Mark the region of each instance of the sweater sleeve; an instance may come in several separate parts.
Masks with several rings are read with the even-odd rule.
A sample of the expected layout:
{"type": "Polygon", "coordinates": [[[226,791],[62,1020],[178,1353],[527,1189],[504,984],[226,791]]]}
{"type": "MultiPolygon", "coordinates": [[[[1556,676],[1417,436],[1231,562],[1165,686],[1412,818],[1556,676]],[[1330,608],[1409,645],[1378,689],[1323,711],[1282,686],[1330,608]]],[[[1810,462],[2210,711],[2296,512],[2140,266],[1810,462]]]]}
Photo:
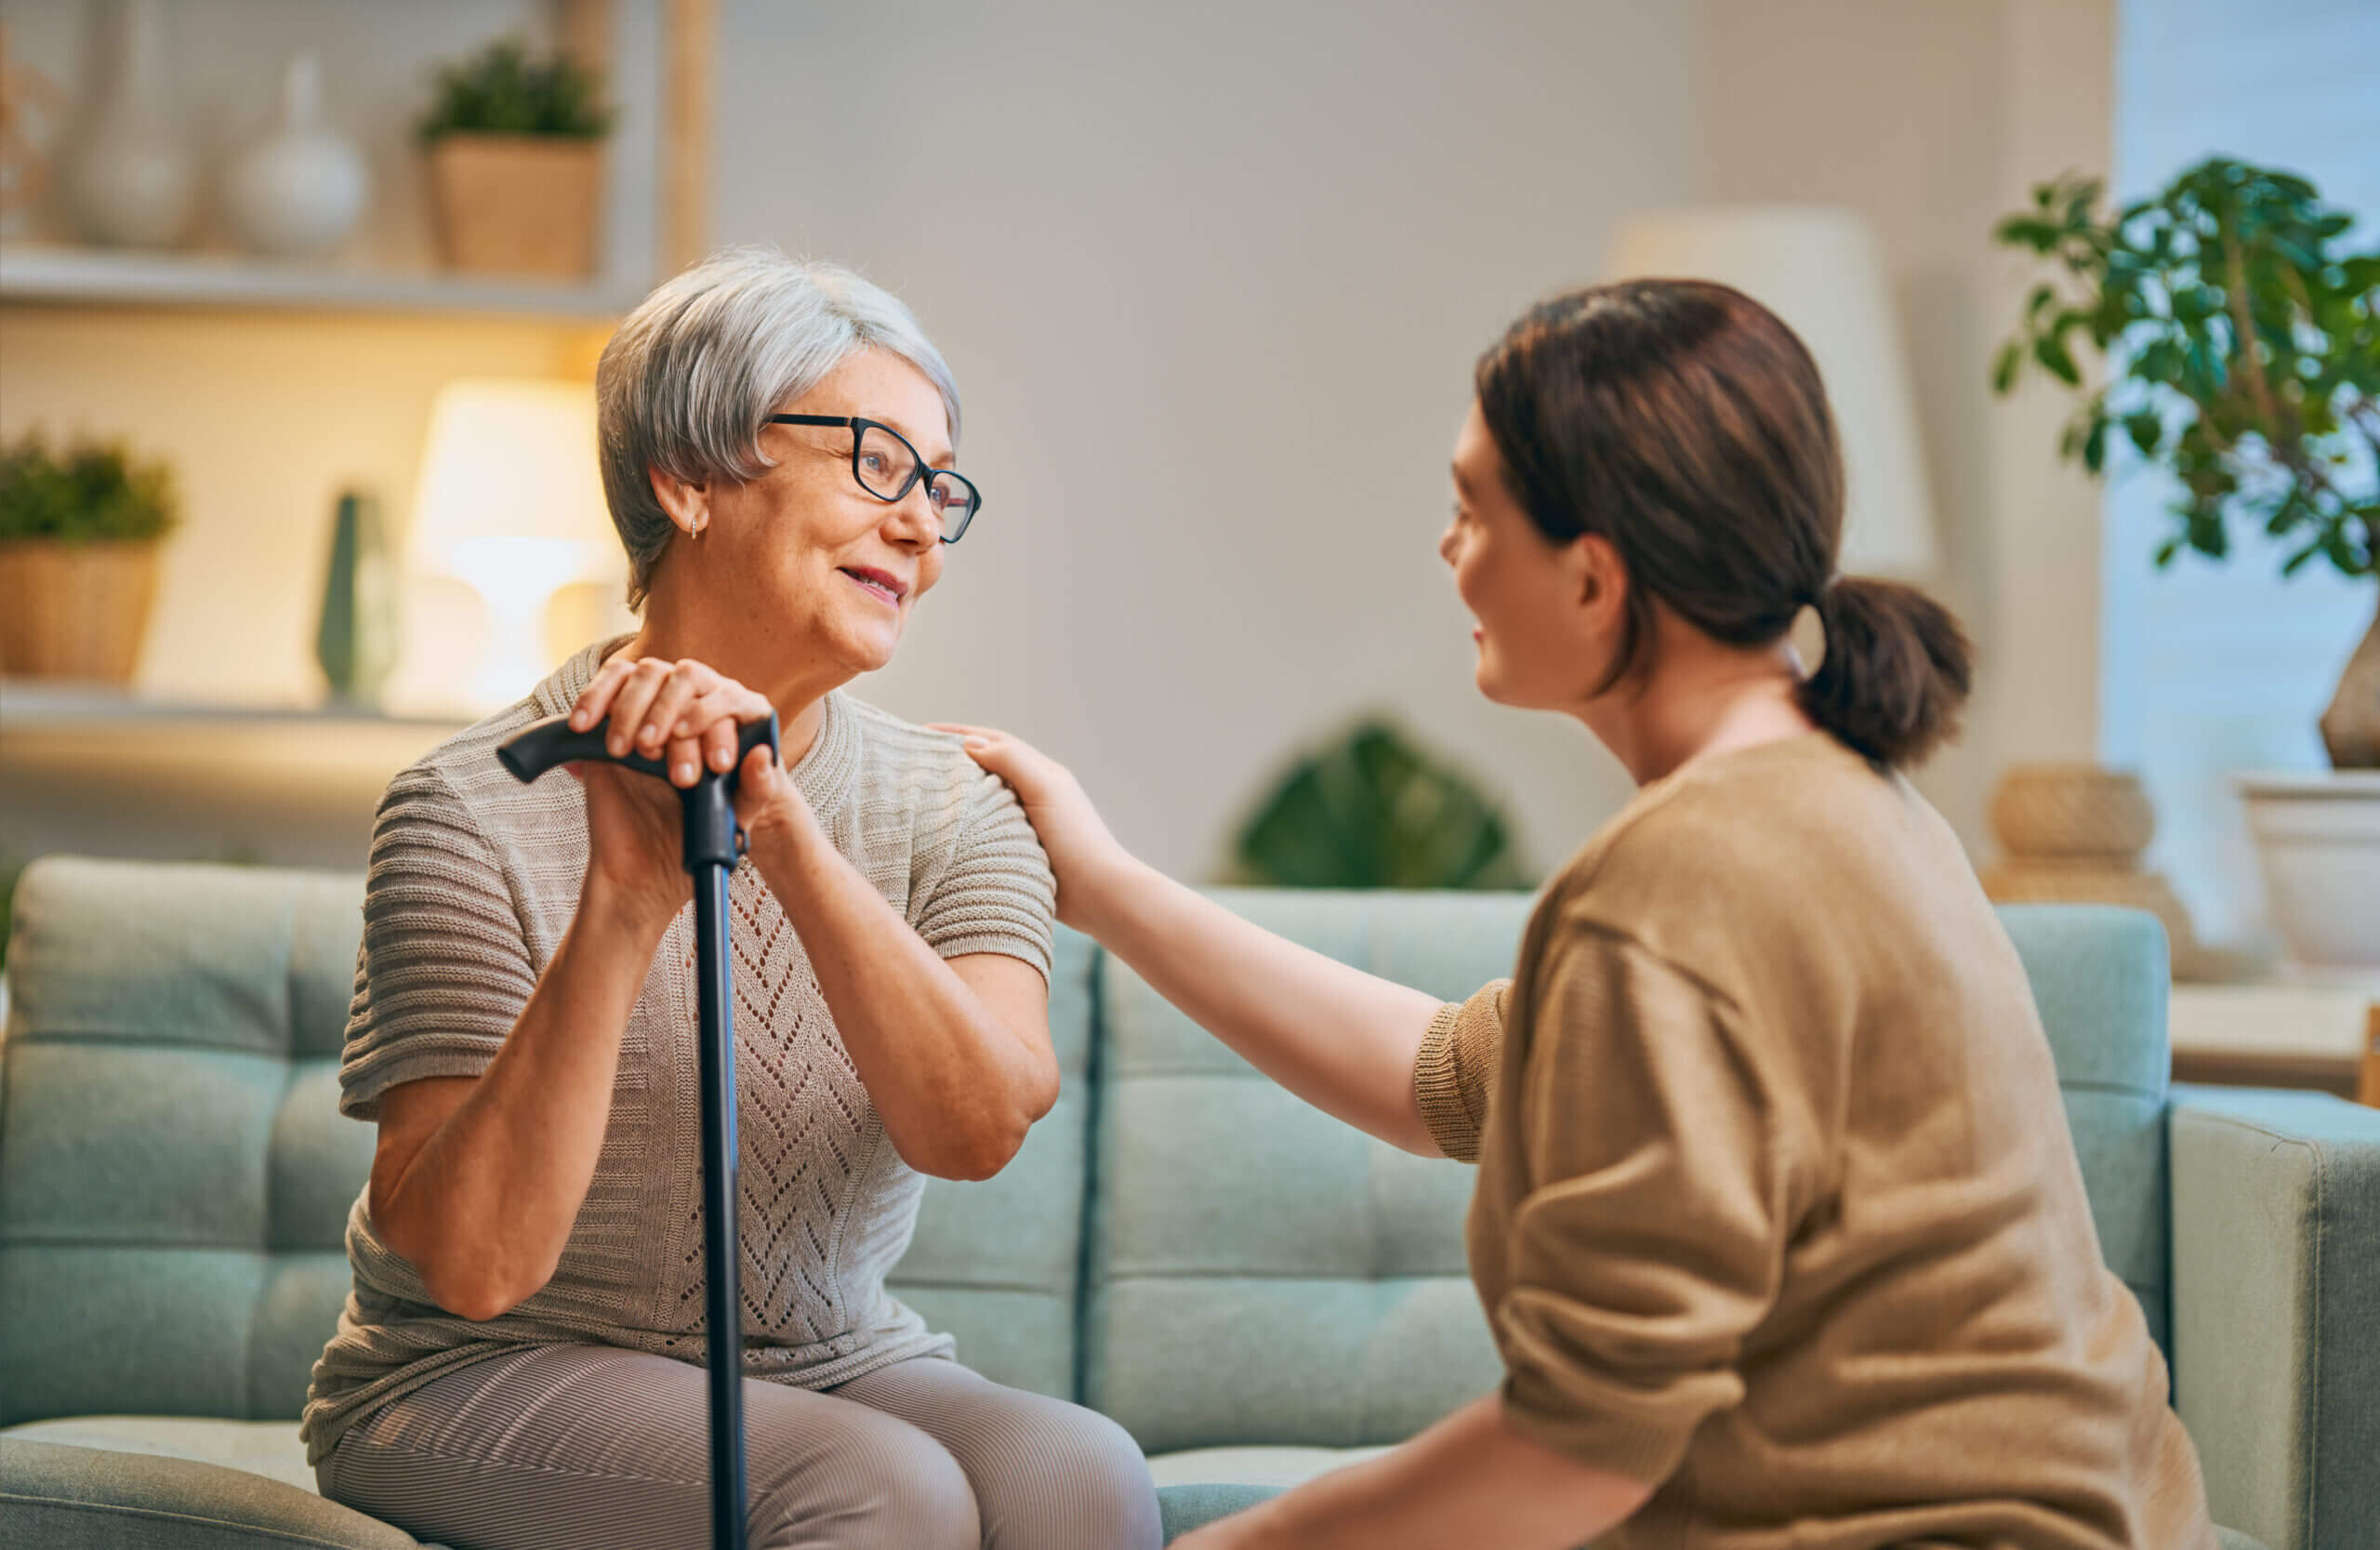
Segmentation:
{"type": "Polygon", "coordinates": [[[392,780],[377,815],[365,881],[363,937],[340,1073],[342,1113],[376,1120],[380,1096],[392,1087],[425,1078],[481,1075],[494,1059],[529,999],[537,977],[515,904],[492,846],[465,803],[433,768],[416,766],[392,780]]]}
{"type": "Polygon", "coordinates": [[[1748,1034],[1734,1008],[1690,976],[1639,947],[1594,929],[1557,934],[1534,986],[1524,1069],[1502,1083],[1517,1112],[1499,1121],[1502,1160],[1517,1162],[1527,1184],[1506,1219],[1503,1294],[1489,1314],[1506,1369],[1504,1409],[1518,1431],[1577,1461],[1652,1484],[1673,1473],[1701,1422],[1741,1400],[1740,1352],[1778,1297],[1795,1207],[1815,1147],[1808,1098],[1792,1075],[1794,1056],[1748,1034]]]}
{"type": "Polygon", "coordinates": [[[966,815],[954,840],[954,850],[927,894],[912,907],[912,922],[919,934],[945,959],[980,953],[998,953],[1024,960],[1048,977],[1052,970],[1055,881],[1045,853],[1018,799],[1005,784],[986,772],[972,772],[966,815]]]}
{"type": "Polygon", "coordinates": [[[1421,1116],[1435,1141],[1447,1157],[1465,1162],[1477,1162],[1488,1096],[1501,1052],[1511,980],[1492,981],[1463,1002],[1446,1003],[1429,1027],[1416,1058],[1412,1081],[1421,1116]]]}

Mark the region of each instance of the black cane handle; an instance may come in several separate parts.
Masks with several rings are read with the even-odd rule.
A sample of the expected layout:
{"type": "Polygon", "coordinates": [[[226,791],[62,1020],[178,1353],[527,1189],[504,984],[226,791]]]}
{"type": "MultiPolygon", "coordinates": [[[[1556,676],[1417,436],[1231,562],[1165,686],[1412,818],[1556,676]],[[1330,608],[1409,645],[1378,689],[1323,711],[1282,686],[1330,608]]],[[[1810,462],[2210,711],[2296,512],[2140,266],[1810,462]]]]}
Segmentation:
{"type": "MultiPolygon", "coordinates": [[[[507,740],[497,749],[497,757],[517,779],[529,784],[561,764],[576,762],[601,762],[617,764],[657,778],[668,779],[667,765],[632,749],[627,755],[611,755],[605,744],[607,721],[582,731],[572,728],[565,714],[536,722],[507,740]]],[[[779,749],[778,721],[774,713],[761,720],[745,723],[739,729],[738,767],[753,748],[765,744],[774,752],[779,749]]]]}

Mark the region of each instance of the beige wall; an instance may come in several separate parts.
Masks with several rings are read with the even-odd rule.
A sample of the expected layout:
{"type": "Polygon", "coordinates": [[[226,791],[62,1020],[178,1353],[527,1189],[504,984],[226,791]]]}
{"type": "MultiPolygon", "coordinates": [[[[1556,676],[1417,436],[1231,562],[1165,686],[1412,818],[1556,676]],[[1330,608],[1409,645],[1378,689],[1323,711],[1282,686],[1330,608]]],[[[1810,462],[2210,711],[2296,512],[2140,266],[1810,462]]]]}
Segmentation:
{"type": "Polygon", "coordinates": [[[966,465],[986,490],[985,509],[891,669],[859,690],[902,714],[1004,722],[1074,763],[1128,842],[1177,873],[1211,876],[1235,820],[1288,754],[1364,709],[1387,708],[1495,779],[1540,866],[1556,862],[1624,799],[1626,779],[1575,724],[1489,707],[1472,687],[1470,627],[1433,551],[1450,500],[1446,465],[1476,353],[1538,293],[1593,277],[1612,222],[1633,206],[1674,201],[1691,183],[1695,118],[1689,7],[1607,3],[1108,5],[1042,0],[983,8],[892,2],[843,11],[830,29],[808,9],[746,0],[722,8],[717,233],[857,261],[909,299],[949,356],[967,396],[966,465]]]}
{"type": "MultiPolygon", "coordinates": [[[[837,13],[734,0],[721,14],[716,234],[855,260],[916,305],[968,391],[968,461],[988,506],[892,670],[859,689],[901,713],[1006,722],[1075,763],[1129,840],[1170,869],[1210,876],[1236,820],[1286,756],[1359,712],[1384,708],[1465,758],[1508,798],[1531,859],[1550,867],[1626,797],[1626,778],[1575,725],[1488,706],[1471,685],[1468,626],[1431,550],[1447,503],[1444,465],[1476,351],[1534,295],[1595,275],[1610,228],[1629,209],[1700,198],[1824,198],[1866,208],[1883,232],[1905,326],[1948,555],[1940,583],[1985,646],[1986,672],[1970,737],[1925,782],[1972,841],[1990,775],[2012,756],[2091,755],[2096,723],[2096,511],[2088,485],[2053,462],[2055,405],[1995,404],[1983,375],[2017,285],[1982,233],[2039,174],[2106,162],[2108,11],[2103,0],[1705,0],[1701,5],[1572,4],[1119,7],[1060,0],[961,12],[909,0],[837,13]]],[[[344,481],[370,483],[403,519],[432,391],[453,375],[557,370],[574,355],[562,330],[488,321],[77,312],[0,310],[0,432],[33,422],[131,435],[180,466],[191,519],[172,550],[143,687],[214,699],[303,700],[316,692],[310,646],[331,498],[344,481]]]]}
{"type": "Polygon", "coordinates": [[[2054,457],[2061,404],[2039,388],[2012,405],[1990,394],[1989,362],[2023,297],[2022,266],[1988,244],[1990,224],[2024,199],[2030,184],[2069,167],[2104,174],[2108,165],[2113,19],[2104,0],[1704,0],[1701,194],[1708,199],[1804,199],[1850,205],[1871,217],[1884,246],[1908,346],[1943,542],[1944,563],[1930,584],[1962,614],[1981,652],[1980,681],[1965,736],[1920,779],[1975,850],[1989,849],[1983,813],[1990,779],[2013,758],[2091,759],[2096,750],[2098,517],[2096,487],[2054,457]]]}

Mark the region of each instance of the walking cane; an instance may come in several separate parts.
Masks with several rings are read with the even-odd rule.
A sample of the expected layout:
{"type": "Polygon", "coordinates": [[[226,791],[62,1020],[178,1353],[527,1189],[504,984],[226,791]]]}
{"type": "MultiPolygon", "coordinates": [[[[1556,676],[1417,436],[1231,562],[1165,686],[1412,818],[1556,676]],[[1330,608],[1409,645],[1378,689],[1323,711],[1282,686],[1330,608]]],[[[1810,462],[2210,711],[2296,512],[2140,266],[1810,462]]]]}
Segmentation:
{"type": "MultiPolygon", "coordinates": [[[[698,983],[702,1180],[704,1206],[713,1550],[744,1550],[746,1543],[747,1477],[741,1384],[734,1073],[727,911],[728,877],[743,848],[733,804],[737,771],[721,775],[706,769],[693,788],[679,788],[683,816],[683,864],[693,879],[698,983]]],[[[604,744],[606,722],[582,732],[571,729],[566,717],[555,717],[532,725],[502,744],[496,755],[509,772],[525,784],[564,762],[604,761],[666,780],[665,765],[641,754],[610,755],[604,744]]],[[[764,743],[776,754],[780,731],[774,715],[741,727],[736,771],[752,749],[764,743]]]]}

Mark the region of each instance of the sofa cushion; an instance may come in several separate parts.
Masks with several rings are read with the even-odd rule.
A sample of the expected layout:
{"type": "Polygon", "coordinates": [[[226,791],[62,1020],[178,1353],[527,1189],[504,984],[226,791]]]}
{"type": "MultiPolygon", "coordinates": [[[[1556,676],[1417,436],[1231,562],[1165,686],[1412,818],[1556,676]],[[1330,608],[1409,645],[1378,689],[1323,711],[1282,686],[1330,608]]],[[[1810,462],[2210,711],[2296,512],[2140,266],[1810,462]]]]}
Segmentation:
{"type": "Polygon", "coordinates": [[[95,1411],[295,1417],[311,1368],[348,1290],[342,1241],[346,1212],[368,1172],[373,1133],[335,1115],[335,1070],[361,926],[357,880],[283,871],[47,858],[26,870],[16,895],[6,1083],[0,1087],[0,1369],[19,1376],[0,1387],[0,1423],[95,1411]]]}
{"type": "Polygon", "coordinates": [[[0,1437],[191,1460],[255,1474],[308,1491],[316,1491],[315,1477],[294,1421],[237,1421],[216,1418],[142,1415],[102,1415],[63,1418],[25,1424],[0,1431],[0,1437]]]}
{"type": "Polygon", "coordinates": [[[67,1550],[423,1550],[415,1540],[393,1527],[289,1484],[244,1470],[174,1456],[102,1450],[0,1433],[0,1543],[67,1550]]]}
{"type": "MultiPolygon", "coordinates": [[[[1084,1398],[1125,1425],[1151,1453],[1238,1443],[1345,1447],[1397,1441],[1491,1385],[1498,1371],[1494,1350],[1466,1275],[1460,1231],[1474,1176],[1462,1164],[1419,1159],[1366,1137],[1293,1099],[1164,1002],[1123,964],[1105,963],[1084,1398]]],[[[1523,895],[1223,892],[1220,900],[1263,925],[1341,960],[1452,999],[1509,970],[1530,902],[1523,895]]]]}
{"type": "Polygon", "coordinates": [[[2154,916],[2134,910],[2091,906],[2010,906],[2000,913],[2023,961],[2056,1062],[2065,1109],[2105,1260],[2140,1302],[2152,1334],[2171,1358],[2166,1108],[2171,1062],[2166,1019],[2170,977],[2166,935],[2154,916]]]}
{"type": "MultiPolygon", "coordinates": [[[[23,1376],[0,1387],[0,1424],[98,1411],[246,1418],[295,1417],[350,1284],[342,1244],[347,1213],[368,1175],[375,1131],[337,1113],[337,1066],[360,936],[361,880],[287,871],[48,857],[26,870],[16,902],[11,1031],[0,1099],[0,1368],[23,1376]]],[[[1060,932],[1050,1018],[1065,1089],[1008,1170],[985,1184],[932,1183],[913,1242],[890,1284],[934,1325],[959,1337],[961,1358],[999,1382],[1071,1398],[1077,1391],[1077,1293],[1086,1159],[1094,948],[1084,937],[1060,932]]]]}

